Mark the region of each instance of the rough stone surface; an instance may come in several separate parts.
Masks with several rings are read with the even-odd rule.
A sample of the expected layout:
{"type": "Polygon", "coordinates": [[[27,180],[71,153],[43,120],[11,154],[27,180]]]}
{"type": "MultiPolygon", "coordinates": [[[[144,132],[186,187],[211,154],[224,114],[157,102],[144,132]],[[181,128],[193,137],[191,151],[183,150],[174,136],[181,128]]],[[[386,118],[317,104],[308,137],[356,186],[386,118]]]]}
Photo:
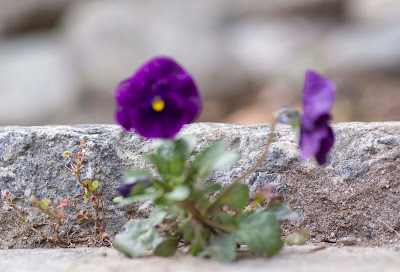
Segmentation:
{"type": "MultiPolygon", "coordinates": [[[[307,228],[313,241],[335,242],[342,237],[350,237],[358,245],[370,244],[389,245],[399,240],[391,228],[396,230],[400,228],[399,188],[400,176],[400,122],[387,122],[383,123],[341,123],[333,126],[336,138],[336,143],[329,156],[329,161],[326,166],[320,167],[312,160],[303,163],[298,160],[299,154],[291,127],[278,125],[275,138],[266,160],[259,169],[244,181],[250,185],[252,194],[260,186],[268,182],[272,183],[284,196],[287,203],[300,214],[300,221],[285,222],[284,232],[289,232],[297,228],[307,228]]],[[[114,189],[123,179],[123,173],[125,169],[149,167],[142,158],[143,153],[152,152],[153,142],[144,140],[135,134],[124,132],[120,127],[113,125],[83,125],[78,126],[20,127],[0,127],[0,188],[9,190],[14,199],[15,204],[23,209],[24,216],[34,225],[43,230],[48,229],[47,220],[31,207],[27,199],[32,193],[40,197],[47,197],[56,202],[65,198],[70,199],[71,204],[66,212],[67,218],[77,226],[72,230],[78,232],[93,229],[90,224],[77,225],[74,220],[77,213],[85,209],[90,210],[90,204],[82,201],[82,191],[72,174],[64,166],[65,162],[61,155],[65,150],[77,151],[77,146],[81,140],[86,140],[88,147],[93,153],[88,159],[87,165],[83,172],[83,178],[100,180],[99,189],[106,201],[107,216],[106,221],[106,231],[112,234],[112,230],[122,230],[124,223],[133,216],[128,209],[113,204],[112,200],[117,194],[114,189]]],[[[232,168],[214,173],[209,182],[219,182],[225,185],[255,162],[262,150],[270,129],[270,125],[247,126],[206,123],[199,123],[186,126],[182,133],[198,135],[198,143],[194,153],[199,152],[215,140],[221,139],[227,142],[229,149],[242,153],[242,159],[232,168]]],[[[0,204],[0,244],[2,248],[18,248],[50,246],[26,229],[1,199],[0,204]]]]}
{"type": "Polygon", "coordinates": [[[271,258],[244,258],[234,263],[223,263],[180,255],[169,258],[153,257],[146,257],[135,259],[126,258],[115,250],[107,248],[47,249],[24,249],[0,251],[0,264],[3,272],[81,272],[94,271],[98,272],[121,271],[137,271],[146,272],[161,271],[169,272],[206,271],[223,272],[256,271],[299,272],[341,271],[346,272],[398,271],[400,264],[399,251],[385,248],[331,247],[311,252],[316,246],[294,246],[285,248],[281,253],[271,258]]]}

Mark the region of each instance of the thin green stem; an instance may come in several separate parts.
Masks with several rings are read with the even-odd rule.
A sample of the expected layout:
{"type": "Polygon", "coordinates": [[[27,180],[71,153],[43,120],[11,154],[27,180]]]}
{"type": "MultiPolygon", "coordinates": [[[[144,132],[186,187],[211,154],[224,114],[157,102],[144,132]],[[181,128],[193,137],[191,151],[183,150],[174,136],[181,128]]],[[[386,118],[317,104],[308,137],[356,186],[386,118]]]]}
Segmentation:
{"type": "Polygon", "coordinates": [[[260,157],[254,165],[241,175],[235,179],[234,179],[232,183],[225,188],[218,196],[212,204],[208,207],[203,214],[207,214],[211,211],[218,207],[218,206],[223,198],[241,181],[256,170],[262,163],[265,159],[268,153],[269,147],[273,140],[274,136],[275,123],[273,123],[271,129],[270,133],[268,137],[266,145],[264,151],[260,157]]]}
{"type": "MultiPolygon", "coordinates": [[[[101,208],[102,206],[102,211],[103,215],[102,220],[101,232],[100,233],[104,231],[105,223],[105,212],[104,203],[102,199],[99,194],[95,193],[95,192],[90,190],[90,188],[88,184],[82,181],[81,177],[80,172],[83,168],[83,167],[82,161],[86,158],[85,154],[82,158],[78,158],[78,161],[74,169],[74,173],[76,177],[78,182],[80,183],[82,187],[86,188],[89,193],[92,192],[95,197],[100,200],[101,208]]],[[[95,230],[99,231],[98,222],[98,205],[97,207],[97,211],[95,208],[95,213],[97,213],[97,219],[95,224],[97,224],[97,226],[95,226],[95,230]]]]}
{"type": "Polygon", "coordinates": [[[229,233],[234,231],[234,229],[229,226],[221,224],[212,220],[207,217],[207,215],[202,214],[197,210],[193,204],[193,203],[187,202],[185,201],[177,203],[178,205],[189,213],[189,216],[209,227],[218,229],[224,232],[225,232],[229,233]]]}

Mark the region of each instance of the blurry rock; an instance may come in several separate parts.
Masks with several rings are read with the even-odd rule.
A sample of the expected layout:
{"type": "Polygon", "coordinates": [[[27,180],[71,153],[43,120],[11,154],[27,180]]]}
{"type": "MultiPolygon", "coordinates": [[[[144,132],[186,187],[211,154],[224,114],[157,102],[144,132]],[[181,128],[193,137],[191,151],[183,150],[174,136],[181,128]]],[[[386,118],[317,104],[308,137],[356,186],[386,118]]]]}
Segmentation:
{"type": "Polygon", "coordinates": [[[348,16],[351,20],[368,24],[387,23],[395,23],[400,21],[400,1],[388,0],[352,0],[350,1],[346,1],[346,8],[348,16]]]}
{"type": "Polygon", "coordinates": [[[217,19],[209,2],[165,1],[152,0],[148,1],[113,2],[103,1],[81,3],[70,10],[64,20],[65,37],[67,45],[74,54],[74,60],[85,84],[86,88],[111,95],[118,82],[132,74],[144,61],[156,55],[169,55],[185,66],[194,76],[204,97],[217,97],[224,93],[246,92],[247,76],[241,67],[229,54],[224,48],[223,40],[220,36],[217,19]]]}
{"type": "Polygon", "coordinates": [[[340,87],[340,91],[338,94],[338,98],[342,98],[338,102],[342,103],[346,101],[350,102],[347,111],[352,114],[345,120],[372,121],[372,122],[377,121],[400,120],[400,109],[399,105],[400,97],[400,80],[399,78],[381,75],[380,76],[373,72],[360,75],[352,75],[351,79],[347,79],[347,84],[340,87]]]}
{"type": "Polygon", "coordinates": [[[42,30],[55,27],[62,13],[66,6],[77,0],[17,0],[19,1],[11,0],[0,0],[0,34],[14,35],[16,33],[24,32],[41,29],[42,30]]]}
{"type": "Polygon", "coordinates": [[[347,237],[343,237],[338,240],[337,243],[340,244],[348,246],[351,246],[356,245],[357,241],[357,238],[356,237],[348,236],[347,237]]]}
{"type": "Polygon", "coordinates": [[[30,124],[39,123],[44,118],[50,115],[54,115],[73,104],[77,96],[77,87],[75,79],[63,47],[58,39],[50,35],[34,35],[3,42],[0,45],[0,124],[30,124]]]}
{"type": "MultiPolygon", "coordinates": [[[[300,57],[310,51],[310,46],[314,45],[328,28],[328,26],[321,24],[315,24],[303,19],[287,20],[252,20],[243,20],[231,26],[228,32],[228,37],[229,41],[227,43],[231,52],[250,73],[259,79],[264,79],[269,76],[286,75],[293,70],[293,66],[298,62],[300,57]]],[[[303,68],[301,73],[305,73],[303,68]]]]}
{"type": "Polygon", "coordinates": [[[221,0],[217,1],[223,8],[224,14],[232,17],[253,16],[272,16],[276,15],[280,16],[284,16],[291,13],[302,10],[309,10],[330,9],[331,11],[335,10],[334,6],[340,5],[344,0],[295,0],[297,1],[289,0],[251,0],[247,1],[237,0],[221,0]]]}
{"type": "Polygon", "coordinates": [[[397,71],[397,67],[400,62],[400,31],[400,24],[395,25],[369,26],[362,26],[346,27],[330,32],[322,43],[321,52],[317,53],[323,56],[323,62],[327,69],[345,74],[349,72],[362,71],[375,71],[379,69],[388,69],[393,68],[397,71]]]}
{"type": "Polygon", "coordinates": [[[257,124],[273,122],[274,113],[282,107],[287,106],[294,108],[301,108],[301,92],[302,86],[298,86],[289,81],[280,80],[282,81],[275,80],[267,83],[258,94],[254,95],[254,98],[252,102],[238,109],[229,115],[223,122],[247,125],[248,124],[257,124]]]}

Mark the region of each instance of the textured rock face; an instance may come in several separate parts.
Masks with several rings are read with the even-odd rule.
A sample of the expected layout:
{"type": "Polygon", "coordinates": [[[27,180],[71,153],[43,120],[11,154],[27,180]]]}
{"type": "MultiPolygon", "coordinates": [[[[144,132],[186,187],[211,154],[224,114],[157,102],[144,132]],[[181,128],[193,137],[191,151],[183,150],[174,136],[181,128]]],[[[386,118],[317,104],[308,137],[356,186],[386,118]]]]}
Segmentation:
{"type": "MultiPolygon", "coordinates": [[[[267,158],[260,168],[244,181],[250,185],[253,194],[258,186],[271,181],[284,196],[287,203],[300,214],[300,221],[286,222],[283,231],[288,232],[296,228],[308,228],[313,241],[328,241],[335,242],[343,237],[357,238],[358,243],[367,243],[388,244],[399,239],[383,222],[394,229],[400,228],[399,184],[400,180],[400,122],[388,122],[384,123],[345,123],[334,125],[336,143],[329,156],[329,162],[323,167],[318,167],[314,161],[300,162],[294,136],[289,126],[278,126],[267,158]]],[[[124,132],[120,127],[113,125],[86,125],[82,126],[21,127],[0,127],[0,188],[9,190],[17,206],[22,208],[23,214],[31,224],[42,230],[48,229],[47,219],[34,209],[27,199],[33,193],[39,198],[46,197],[56,202],[68,197],[70,205],[66,211],[67,220],[75,225],[72,231],[80,232],[91,230],[93,226],[89,223],[78,224],[74,221],[77,214],[86,208],[90,212],[90,203],[83,201],[82,190],[71,172],[64,167],[66,160],[61,156],[65,150],[76,151],[81,140],[86,140],[88,148],[93,152],[82,173],[84,179],[97,179],[100,183],[99,190],[106,202],[106,231],[111,234],[113,230],[122,230],[124,223],[138,214],[114,204],[111,200],[116,196],[115,187],[122,182],[124,170],[131,168],[142,168],[147,166],[141,155],[153,150],[153,142],[144,140],[135,134],[124,132]]],[[[230,169],[214,173],[209,182],[219,182],[225,185],[255,162],[260,154],[270,130],[270,125],[241,126],[235,125],[201,123],[186,126],[182,133],[198,135],[198,143],[194,153],[199,152],[215,140],[222,139],[227,143],[230,149],[242,153],[242,159],[230,169]]],[[[0,244],[2,248],[14,248],[48,246],[43,240],[26,229],[11,210],[0,200],[0,244]]]]}

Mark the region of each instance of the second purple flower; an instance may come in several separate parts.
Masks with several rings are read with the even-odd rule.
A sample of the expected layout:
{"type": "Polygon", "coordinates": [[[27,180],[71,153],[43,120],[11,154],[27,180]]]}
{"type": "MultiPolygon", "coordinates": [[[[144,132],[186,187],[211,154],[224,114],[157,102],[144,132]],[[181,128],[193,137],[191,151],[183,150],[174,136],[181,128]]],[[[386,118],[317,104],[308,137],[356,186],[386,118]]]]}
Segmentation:
{"type": "Polygon", "coordinates": [[[322,165],[327,161],[326,156],[334,143],[334,135],[332,130],[328,123],[331,119],[330,110],[332,109],[334,101],[335,85],[332,81],[326,79],[313,71],[308,70],[306,73],[305,84],[303,94],[303,114],[301,118],[300,137],[300,147],[301,153],[300,158],[305,159],[315,155],[318,164],[322,165]]]}

